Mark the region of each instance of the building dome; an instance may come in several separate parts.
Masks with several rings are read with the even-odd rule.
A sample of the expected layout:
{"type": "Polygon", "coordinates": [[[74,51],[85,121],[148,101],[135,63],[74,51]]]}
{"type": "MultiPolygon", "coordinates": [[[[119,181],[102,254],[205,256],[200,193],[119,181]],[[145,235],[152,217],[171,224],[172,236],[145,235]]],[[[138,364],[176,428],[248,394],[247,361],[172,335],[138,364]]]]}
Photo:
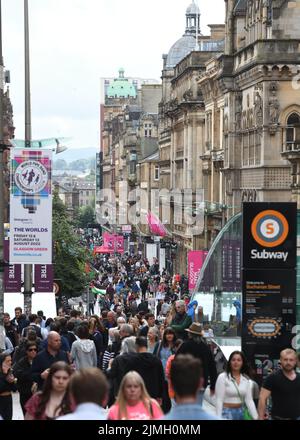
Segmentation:
{"type": "Polygon", "coordinates": [[[185,34],[184,36],[177,41],[175,43],[171,48],[168,54],[166,65],[167,68],[172,68],[174,67],[184,58],[192,51],[195,50],[196,42],[196,40],[194,36],[185,34]]]}
{"type": "Polygon", "coordinates": [[[134,85],[128,81],[128,79],[124,77],[125,70],[121,67],[119,70],[119,78],[115,79],[114,80],[109,86],[107,92],[107,97],[110,98],[127,98],[129,97],[136,98],[137,94],[137,93],[136,89],[134,85]]]}
{"type": "Polygon", "coordinates": [[[186,11],[186,15],[198,15],[200,14],[200,10],[198,6],[196,5],[194,1],[188,6],[188,7],[186,11]]]}

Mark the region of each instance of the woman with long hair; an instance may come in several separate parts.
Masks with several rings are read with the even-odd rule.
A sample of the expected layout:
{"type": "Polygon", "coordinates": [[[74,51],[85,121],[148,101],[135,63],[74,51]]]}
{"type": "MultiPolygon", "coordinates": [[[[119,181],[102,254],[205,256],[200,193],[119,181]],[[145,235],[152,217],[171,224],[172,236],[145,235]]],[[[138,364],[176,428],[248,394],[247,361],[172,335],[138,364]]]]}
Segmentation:
{"type": "Polygon", "coordinates": [[[96,349],[97,355],[97,366],[99,367],[101,366],[103,354],[105,349],[103,336],[105,332],[105,331],[104,327],[99,318],[97,315],[92,315],[89,320],[88,324],[90,339],[94,341],[96,349]]]}
{"type": "Polygon", "coordinates": [[[51,420],[63,415],[70,413],[74,410],[74,405],[72,405],[67,389],[68,383],[73,371],[73,369],[65,362],[60,361],[55,363],[50,367],[48,376],[44,384],[43,390],[33,395],[28,401],[25,406],[26,411],[25,420],[51,420]]]}
{"type": "Polygon", "coordinates": [[[137,336],[140,328],[140,323],[137,316],[133,316],[135,317],[130,317],[128,321],[128,324],[132,325],[134,333],[134,336],[137,336]]]}
{"type": "Polygon", "coordinates": [[[121,383],[115,404],[110,409],[108,415],[108,420],[155,420],[160,419],[163,415],[161,408],[157,402],[149,396],[142,378],[137,372],[131,371],[125,375],[121,383]]]}
{"type": "Polygon", "coordinates": [[[12,398],[12,391],[16,391],[16,387],[15,384],[16,380],[12,372],[12,360],[10,354],[6,354],[2,353],[0,356],[0,415],[3,420],[12,420],[13,407],[12,398]]]}
{"type": "Polygon", "coordinates": [[[215,387],[216,407],[217,416],[221,416],[225,419],[232,420],[244,420],[244,408],[246,407],[253,419],[258,419],[258,415],[252,396],[252,386],[250,381],[248,364],[244,353],[239,351],[235,351],[231,353],[227,365],[226,372],[221,373],[218,377],[215,387]]]}
{"type": "Polygon", "coordinates": [[[174,330],[169,327],[165,329],[163,334],[162,341],[157,343],[154,349],[153,354],[157,356],[161,361],[163,365],[164,370],[165,372],[166,365],[169,357],[175,353],[174,347],[175,345],[176,338],[176,334],[174,330]]]}

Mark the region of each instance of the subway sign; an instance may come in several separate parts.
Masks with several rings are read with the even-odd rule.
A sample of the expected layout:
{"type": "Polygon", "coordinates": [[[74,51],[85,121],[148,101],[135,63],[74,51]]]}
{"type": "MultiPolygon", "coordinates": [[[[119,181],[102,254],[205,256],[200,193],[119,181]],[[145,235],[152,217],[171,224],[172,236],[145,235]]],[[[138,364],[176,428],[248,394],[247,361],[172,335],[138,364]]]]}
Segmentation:
{"type": "Polygon", "coordinates": [[[242,281],[242,349],[256,374],[256,379],[260,385],[269,372],[279,368],[279,355],[281,350],[291,347],[294,335],[293,330],[296,325],[296,249],[297,227],[297,208],[295,203],[243,203],[243,248],[242,281]]]}
{"type": "Polygon", "coordinates": [[[243,268],[278,268],[283,269],[296,267],[296,239],[297,217],[297,208],[295,203],[244,203],[243,206],[243,268]]]}

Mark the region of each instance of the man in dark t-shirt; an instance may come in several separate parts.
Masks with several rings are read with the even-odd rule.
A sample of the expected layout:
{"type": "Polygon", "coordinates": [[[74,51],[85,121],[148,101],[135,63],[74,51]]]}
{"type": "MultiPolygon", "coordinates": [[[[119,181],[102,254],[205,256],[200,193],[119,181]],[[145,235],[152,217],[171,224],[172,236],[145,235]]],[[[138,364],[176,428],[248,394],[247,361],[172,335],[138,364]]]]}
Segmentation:
{"type": "Polygon", "coordinates": [[[300,374],[295,371],[297,359],[295,351],[291,349],[286,349],[281,352],[280,356],[281,366],[281,370],[274,372],[265,379],[261,390],[258,408],[259,419],[264,420],[267,400],[271,396],[272,402],[271,418],[274,420],[295,420],[300,419],[300,374]]]}

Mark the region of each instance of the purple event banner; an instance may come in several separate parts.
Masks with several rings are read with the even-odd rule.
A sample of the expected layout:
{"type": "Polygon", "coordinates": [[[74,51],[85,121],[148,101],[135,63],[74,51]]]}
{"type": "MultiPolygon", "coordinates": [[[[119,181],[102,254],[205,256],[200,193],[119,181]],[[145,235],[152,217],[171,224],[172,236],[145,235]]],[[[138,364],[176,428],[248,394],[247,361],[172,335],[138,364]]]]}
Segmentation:
{"type": "Polygon", "coordinates": [[[53,265],[35,265],[34,268],[35,274],[34,279],[35,277],[35,292],[43,292],[41,293],[53,292],[53,265]]]}
{"type": "MultiPolygon", "coordinates": [[[[21,267],[20,263],[15,265],[10,265],[5,267],[4,270],[4,292],[11,293],[16,293],[21,292],[21,267]]],[[[4,258],[5,262],[9,262],[9,240],[4,240],[4,258]]]]}

